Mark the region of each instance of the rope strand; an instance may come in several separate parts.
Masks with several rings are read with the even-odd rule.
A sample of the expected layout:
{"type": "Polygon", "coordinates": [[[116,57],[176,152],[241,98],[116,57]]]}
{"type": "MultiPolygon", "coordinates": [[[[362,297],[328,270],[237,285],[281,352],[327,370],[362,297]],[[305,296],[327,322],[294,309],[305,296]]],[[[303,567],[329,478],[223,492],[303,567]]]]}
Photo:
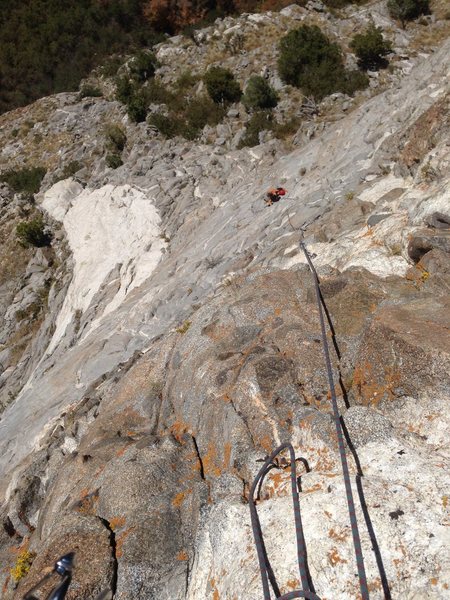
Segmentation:
{"type": "MultiPolygon", "coordinates": [[[[251,487],[249,502],[253,534],[256,546],[262,583],[264,600],[271,600],[270,584],[275,595],[280,600],[292,600],[298,598],[305,598],[311,600],[321,600],[313,591],[307,567],[307,555],[301,516],[295,464],[295,453],[291,444],[285,442],[275,450],[266,460],[256,476],[251,487]],[[265,477],[274,466],[274,459],[285,449],[289,449],[291,464],[291,485],[295,524],[297,547],[297,559],[301,583],[303,590],[298,590],[281,595],[266,549],[256,507],[255,490],[258,498],[265,477]]],[[[323,311],[323,303],[318,276],[304,243],[300,241],[300,246],[304,253],[313,277],[320,322],[322,342],[338,442],[338,446],[344,481],[357,567],[362,600],[369,600],[369,593],[353,496],[347,459],[345,451],[344,439],[335,389],[323,311]]]]}
{"type": "Polygon", "coordinates": [[[344,439],[337,402],[330,357],[323,311],[323,303],[318,276],[304,243],[301,240],[300,245],[304,253],[314,280],[315,289],[320,321],[323,347],[331,396],[334,420],[336,428],[339,452],[341,461],[352,533],[362,600],[369,600],[369,594],[358,526],[349,472],[347,459],[345,451],[344,439]]]}

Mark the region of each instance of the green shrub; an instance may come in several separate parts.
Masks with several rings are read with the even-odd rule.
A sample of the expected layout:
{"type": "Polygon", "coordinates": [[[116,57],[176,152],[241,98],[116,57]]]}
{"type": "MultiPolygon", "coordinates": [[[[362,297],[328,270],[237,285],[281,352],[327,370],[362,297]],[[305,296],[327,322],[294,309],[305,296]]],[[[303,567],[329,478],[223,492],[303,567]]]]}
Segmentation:
{"type": "Polygon", "coordinates": [[[174,116],[168,116],[162,113],[156,112],[149,115],[148,119],[148,123],[156,128],[164,137],[168,138],[172,138],[178,135],[182,135],[184,129],[184,125],[182,121],[174,116]]]}
{"type": "Polygon", "coordinates": [[[123,76],[116,79],[116,99],[123,104],[127,104],[135,93],[135,88],[136,86],[132,84],[128,77],[123,76]]]}
{"type": "Polygon", "coordinates": [[[225,115],[225,109],[221,106],[216,104],[209,98],[205,96],[199,96],[191,99],[187,104],[184,113],[184,117],[188,128],[195,138],[206,125],[214,126],[221,122],[225,115]]]}
{"type": "Polygon", "coordinates": [[[69,163],[64,167],[63,172],[63,178],[65,179],[73,176],[77,172],[83,168],[83,164],[78,161],[74,160],[69,163]]]}
{"type": "Polygon", "coordinates": [[[295,134],[298,130],[301,124],[301,117],[295,116],[285,121],[280,123],[276,123],[274,131],[276,137],[282,139],[289,137],[291,135],[295,134]]]}
{"type": "Polygon", "coordinates": [[[6,182],[15,192],[26,192],[32,194],[36,193],[39,191],[41,183],[46,173],[46,169],[41,167],[28,168],[30,169],[25,168],[17,171],[11,170],[0,174],[0,181],[6,182]]]}
{"type": "Polygon", "coordinates": [[[137,123],[145,121],[147,114],[148,104],[146,100],[145,95],[141,91],[137,91],[129,100],[126,105],[127,109],[127,113],[131,120],[137,123]]]}
{"type": "Polygon", "coordinates": [[[210,98],[216,103],[220,103],[225,104],[239,101],[241,97],[242,93],[239,83],[235,79],[233,73],[227,69],[220,67],[211,67],[206,73],[203,78],[205,84],[210,98]]]}
{"type": "Polygon", "coordinates": [[[103,94],[101,90],[97,87],[96,87],[91,84],[86,84],[81,87],[79,94],[79,98],[80,100],[86,97],[101,97],[103,94]]]}
{"type": "Polygon", "coordinates": [[[190,70],[187,70],[182,72],[178,78],[175,83],[175,87],[180,90],[187,90],[193,88],[195,84],[197,84],[200,79],[199,75],[193,75],[190,70]]]}
{"type": "Polygon", "coordinates": [[[387,6],[391,16],[401,22],[403,28],[405,28],[407,21],[413,20],[421,15],[428,14],[430,13],[430,9],[429,0],[388,0],[387,6]]]}
{"type": "Polygon", "coordinates": [[[359,5],[363,4],[367,1],[365,0],[323,0],[325,5],[331,9],[340,9],[345,7],[349,5],[350,4],[355,4],[359,5]]]}
{"type": "Polygon", "coordinates": [[[278,102],[278,96],[276,92],[263,77],[255,75],[251,77],[248,83],[243,96],[242,101],[245,107],[250,110],[274,108],[278,102]]]}
{"type": "Polygon", "coordinates": [[[29,221],[20,222],[16,228],[16,234],[20,244],[24,247],[27,248],[31,246],[38,247],[42,247],[49,246],[51,242],[51,237],[45,230],[45,225],[41,216],[29,221]]]}
{"type": "Polygon", "coordinates": [[[26,319],[30,319],[32,321],[36,320],[41,312],[43,307],[42,301],[34,301],[24,309],[20,309],[16,312],[14,316],[16,321],[19,322],[26,319]]]}
{"type": "Polygon", "coordinates": [[[344,70],[341,75],[341,79],[337,84],[337,90],[350,96],[354,94],[356,91],[364,89],[369,85],[369,79],[366,73],[362,72],[358,70],[344,70]]]}
{"type": "Polygon", "coordinates": [[[338,9],[343,8],[348,5],[351,1],[352,0],[325,0],[324,3],[327,6],[333,9],[338,9]]]}
{"type": "Polygon", "coordinates": [[[161,82],[157,80],[151,80],[142,91],[145,96],[148,105],[153,104],[165,104],[168,106],[177,106],[178,95],[175,94],[165,86],[161,82]]]}
{"type": "Polygon", "coordinates": [[[279,48],[280,52],[278,64],[281,79],[292,86],[301,87],[305,76],[321,67],[323,71],[341,68],[342,62],[341,53],[337,44],[330,42],[317,26],[310,26],[304,25],[290,32],[280,40],[279,48]]]}
{"type": "Polygon", "coordinates": [[[386,66],[387,62],[384,57],[392,51],[392,45],[390,41],[384,40],[381,28],[377,28],[372,22],[363,34],[356,34],[350,42],[350,47],[354,52],[357,57],[359,66],[363,69],[375,69],[386,66]]]}
{"type": "Polygon", "coordinates": [[[84,165],[78,161],[74,160],[64,166],[61,175],[54,176],[52,183],[54,184],[60,181],[68,178],[73,176],[73,175],[84,167],[84,165]]]}
{"type": "Polygon", "coordinates": [[[148,122],[155,127],[164,137],[169,138],[180,136],[190,140],[196,139],[207,124],[213,126],[218,124],[223,118],[225,114],[225,110],[223,106],[215,104],[208,96],[200,96],[188,99],[184,98],[182,105],[182,109],[171,113],[168,116],[160,112],[151,114],[148,118],[148,122]]]}
{"type": "Polygon", "coordinates": [[[113,77],[117,75],[118,69],[123,65],[123,60],[118,56],[114,56],[109,58],[99,67],[98,72],[105,77],[113,77]]]}
{"type": "Polygon", "coordinates": [[[343,64],[341,51],[338,45],[329,41],[317,26],[310,26],[304,25],[291,31],[281,40],[279,45],[280,53],[278,61],[278,67],[281,79],[291,85],[301,88],[306,95],[312,95],[317,101],[332,93],[339,91],[349,94],[368,85],[367,77],[356,72],[346,71],[343,64]]]}
{"type": "Polygon", "coordinates": [[[108,153],[105,158],[106,163],[109,168],[114,169],[115,169],[123,165],[123,163],[122,159],[120,155],[116,153],[108,153]]]}
{"type": "Polygon", "coordinates": [[[176,332],[177,332],[183,335],[188,331],[191,325],[191,321],[186,320],[180,327],[176,328],[176,332]]]}
{"type": "Polygon", "coordinates": [[[105,126],[105,136],[107,140],[107,144],[109,149],[116,152],[121,153],[125,147],[127,141],[127,137],[125,131],[119,124],[111,123],[105,126]]]}
{"type": "Polygon", "coordinates": [[[147,115],[148,103],[145,93],[145,88],[141,88],[136,82],[132,81],[125,77],[121,77],[116,80],[116,99],[125,105],[129,116],[131,120],[137,123],[144,121],[147,115]]]}
{"type": "Polygon", "coordinates": [[[253,113],[246,127],[246,132],[239,144],[239,148],[255,146],[259,144],[259,133],[265,130],[270,131],[274,130],[276,123],[273,117],[272,111],[268,110],[261,110],[253,113]]]}
{"type": "Polygon", "coordinates": [[[141,83],[153,77],[157,66],[157,61],[154,53],[141,51],[135,56],[131,60],[129,64],[130,76],[136,81],[141,83]]]}

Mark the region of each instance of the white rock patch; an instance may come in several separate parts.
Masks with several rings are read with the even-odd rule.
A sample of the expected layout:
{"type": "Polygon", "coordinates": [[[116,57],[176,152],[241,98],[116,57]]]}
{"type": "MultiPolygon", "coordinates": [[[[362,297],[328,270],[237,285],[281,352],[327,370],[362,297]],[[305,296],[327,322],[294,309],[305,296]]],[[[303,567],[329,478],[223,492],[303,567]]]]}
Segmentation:
{"type": "Polygon", "coordinates": [[[54,335],[48,349],[51,353],[63,336],[76,311],[85,311],[111,271],[119,265],[118,290],[113,298],[96,318],[97,324],[101,317],[118,307],[128,294],[148,278],[159,262],[165,243],[160,236],[160,218],[158,212],[145,192],[127,185],[118,186],[106,185],[97,190],[83,189],[71,180],[66,180],[55,185],[45,194],[42,205],[53,217],[63,223],[74,261],[73,278],[57,321],[54,335]]]}

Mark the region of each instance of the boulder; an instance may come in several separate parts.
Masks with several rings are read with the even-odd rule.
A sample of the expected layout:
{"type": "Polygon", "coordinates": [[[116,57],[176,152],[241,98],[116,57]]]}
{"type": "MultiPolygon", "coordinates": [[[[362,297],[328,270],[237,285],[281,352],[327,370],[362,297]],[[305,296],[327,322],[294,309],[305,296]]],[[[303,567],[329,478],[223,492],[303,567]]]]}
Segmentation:
{"type": "Polygon", "coordinates": [[[439,249],[446,253],[450,256],[450,230],[440,229],[435,231],[428,229],[422,229],[414,232],[411,236],[408,245],[408,255],[415,263],[419,262],[424,255],[434,249],[439,249]]]}

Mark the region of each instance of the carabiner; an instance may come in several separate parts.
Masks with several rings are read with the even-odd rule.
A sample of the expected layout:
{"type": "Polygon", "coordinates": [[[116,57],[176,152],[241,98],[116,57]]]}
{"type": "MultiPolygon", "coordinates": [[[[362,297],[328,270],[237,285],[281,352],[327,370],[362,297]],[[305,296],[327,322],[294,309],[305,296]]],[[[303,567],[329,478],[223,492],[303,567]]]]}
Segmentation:
{"type": "Polygon", "coordinates": [[[41,579],[32,589],[27,592],[23,598],[23,600],[39,600],[39,597],[35,595],[36,591],[55,574],[61,577],[61,581],[52,589],[46,600],[63,600],[65,597],[71,582],[72,576],[74,553],[72,552],[59,558],[55,564],[53,569],[43,577],[41,579]]]}

